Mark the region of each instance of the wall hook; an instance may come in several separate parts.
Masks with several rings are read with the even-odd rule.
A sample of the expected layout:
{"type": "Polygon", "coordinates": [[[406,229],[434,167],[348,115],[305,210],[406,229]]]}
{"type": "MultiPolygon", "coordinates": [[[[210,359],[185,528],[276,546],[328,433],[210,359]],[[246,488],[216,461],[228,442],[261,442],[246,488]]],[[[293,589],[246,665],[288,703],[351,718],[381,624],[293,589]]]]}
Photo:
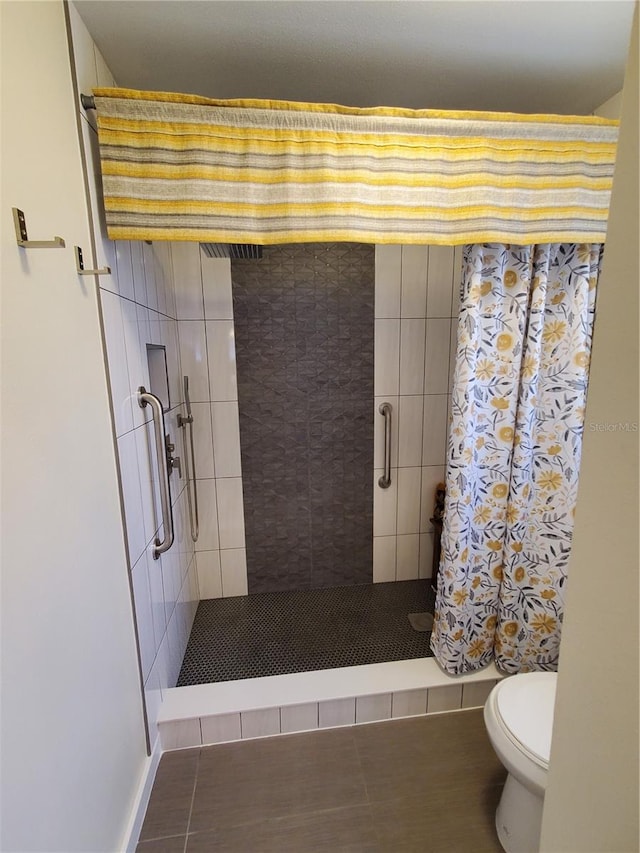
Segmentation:
{"type": "Polygon", "coordinates": [[[84,264],[82,248],[78,246],[74,246],[74,248],[76,259],[76,267],[78,275],[111,275],[111,268],[107,266],[103,268],[93,269],[85,269],[84,264]]]}
{"type": "Polygon", "coordinates": [[[27,232],[25,216],[23,212],[17,208],[12,208],[16,237],[18,246],[25,248],[65,248],[65,242],[62,237],[56,236],[50,241],[43,241],[29,240],[27,232]]]}

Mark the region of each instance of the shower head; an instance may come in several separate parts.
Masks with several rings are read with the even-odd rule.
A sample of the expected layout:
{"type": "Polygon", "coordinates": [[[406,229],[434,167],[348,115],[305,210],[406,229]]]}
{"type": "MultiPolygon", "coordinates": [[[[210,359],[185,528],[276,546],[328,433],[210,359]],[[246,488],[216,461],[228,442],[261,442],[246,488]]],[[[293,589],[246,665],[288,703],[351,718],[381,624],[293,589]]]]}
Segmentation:
{"type": "Polygon", "coordinates": [[[262,258],[262,245],[240,244],[208,243],[200,243],[200,248],[207,257],[214,258],[226,258],[237,259],[258,260],[262,258]]]}

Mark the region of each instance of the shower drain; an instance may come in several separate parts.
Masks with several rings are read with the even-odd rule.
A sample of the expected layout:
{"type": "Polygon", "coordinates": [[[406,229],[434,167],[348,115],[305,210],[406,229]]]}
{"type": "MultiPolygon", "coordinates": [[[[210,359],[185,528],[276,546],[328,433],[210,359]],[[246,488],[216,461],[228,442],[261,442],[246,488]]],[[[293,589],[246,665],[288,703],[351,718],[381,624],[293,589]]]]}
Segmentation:
{"type": "Polygon", "coordinates": [[[432,631],[434,619],[433,614],[426,612],[422,612],[420,613],[412,613],[408,614],[408,620],[414,630],[418,632],[423,632],[432,631]]]}

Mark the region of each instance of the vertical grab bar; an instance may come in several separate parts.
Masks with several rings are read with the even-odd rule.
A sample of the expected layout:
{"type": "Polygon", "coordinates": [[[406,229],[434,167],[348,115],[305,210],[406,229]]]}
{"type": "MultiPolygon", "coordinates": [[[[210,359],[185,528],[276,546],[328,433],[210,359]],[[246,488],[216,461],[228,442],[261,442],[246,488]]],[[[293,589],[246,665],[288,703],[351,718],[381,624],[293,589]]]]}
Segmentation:
{"type": "Polygon", "coordinates": [[[392,405],[386,402],[379,405],[379,413],[383,415],[385,420],[384,443],[385,450],[384,457],[384,475],[379,478],[378,483],[380,487],[386,489],[391,485],[391,419],[392,405]]]}
{"type": "Polygon", "coordinates": [[[152,554],[155,561],[172,546],[174,539],[174,527],[171,503],[167,449],[165,443],[165,430],[163,409],[161,401],[154,394],[147,392],[143,385],[138,390],[138,403],[142,409],[148,405],[152,407],[157,463],[160,482],[160,494],[162,514],[162,520],[164,528],[164,540],[160,540],[156,537],[152,554]]]}
{"type": "Polygon", "coordinates": [[[199,521],[197,487],[193,427],[193,419],[189,391],[189,379],[187,375],[183,376],[184,384],[185,403],[187,411],[186,417],[178,414],[178,425],[183,431],[183,442],[187,484],[187,494],[192,541],[197,542],[199,534],[199,521]],[[186,437],[186,429],[189,425],[190,455],[187,448],[186,437]],[[191,492],[191,481],[193,485],[193,504],[191,492]],[[191,473],[190,471],[189,454],[191,458],[191,473]]]}

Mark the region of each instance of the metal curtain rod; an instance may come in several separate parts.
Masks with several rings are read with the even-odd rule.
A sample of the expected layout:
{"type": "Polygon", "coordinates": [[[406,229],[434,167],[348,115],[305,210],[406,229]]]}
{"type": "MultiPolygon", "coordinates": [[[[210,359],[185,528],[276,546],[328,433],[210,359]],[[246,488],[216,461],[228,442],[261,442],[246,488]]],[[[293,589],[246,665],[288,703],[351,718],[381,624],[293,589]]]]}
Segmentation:
{"type": "Polygon", "coordinates": [[[80,97],[82,107],[86,110],[90,109],[95,110],[96,108],[94,96],[84,95],[86,94],[81,94],[80,97]]]}

